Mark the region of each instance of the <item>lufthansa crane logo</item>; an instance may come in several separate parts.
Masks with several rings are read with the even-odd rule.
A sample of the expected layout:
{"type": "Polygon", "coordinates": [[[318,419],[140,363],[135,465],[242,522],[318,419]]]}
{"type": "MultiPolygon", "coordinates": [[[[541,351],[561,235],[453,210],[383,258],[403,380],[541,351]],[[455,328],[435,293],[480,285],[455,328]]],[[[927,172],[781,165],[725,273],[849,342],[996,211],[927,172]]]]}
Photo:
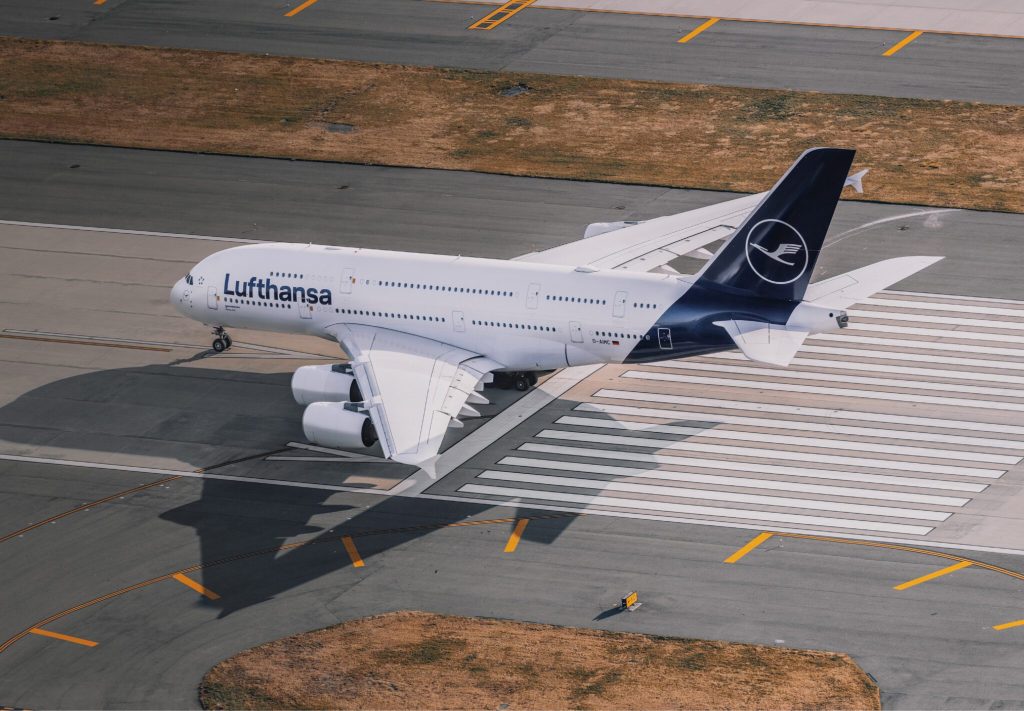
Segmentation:
{"type": "Polygon", "coordinates": [[[752,226],[746,236],[746,258],[749,265],[756,275],[771,284],[784,285],[794,282],[805,273],[808,263],[808,251],[806,242],[797,230],[789,223],[776,219],[764,219],[752,226]]]}

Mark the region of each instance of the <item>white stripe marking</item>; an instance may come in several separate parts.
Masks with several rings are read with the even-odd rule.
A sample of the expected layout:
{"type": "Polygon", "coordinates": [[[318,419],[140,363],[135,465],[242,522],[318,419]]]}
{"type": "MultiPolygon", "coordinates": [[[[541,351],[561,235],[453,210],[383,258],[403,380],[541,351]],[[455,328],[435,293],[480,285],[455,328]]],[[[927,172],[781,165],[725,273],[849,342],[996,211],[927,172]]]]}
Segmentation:
{"type": "Polygon", "coordinates": [[[556,430],[543,430],[536,437],[543,438],[651,448],[658,450],[688,451],[804,462],[818,462],[837,465],[886,469],[956,476],[967,476],[997,478],[1006,472],[989,469],[940,465],[884,459],[871,459],[784,450],[765,449],[696,443],[688,441],[679,442],[665,439],[575,432],[556,430]]]}
{"type": "Polygon", "coordinates": [[[603,465],[509,456],[501,459],[498,464],[507,466],[535,468],[574,472],[584,472],[614,476],[650,479],[687,483],[784,491],[838,497],[847,497],[954,507],[963,507],[970,499],[964,498],[870,489],[823,485],[719,475],[710,475],[607,465],[603,465]]]}
{"type": "Polygon", "coordinates": [[[807,380],[855,384],[906,389],[929,390],[979,395],[1014,397],[1024,398],[1024,390],[1019,389],[953,384],[897,378],[880,378],[832,373],[808,372],[762,366],[744,366],[688,361],[665,361],[649,364],[652,367],[769,377],[777,379],[807,380]]]}
{"type": "Polygon", "coordinates": [[[601,389],[593,396],[611,399],[620,399],[644,402],[655,402],[722,409],[785,414],[830,419],[841,419],[926,427],[943,428],[1017,435],[1024,435],[1024,427],[1019,426],[901,415],[799,406],[779,405],[767,403],[724,400],[689,396],[608,389],[601,389]]]}
{"type": "Polygon", "coordinates": [[[673,497],[788,508],[806,509],[847,514],[899,518],[940,522],[949,518],[952,514],[947,512],[797,498],[677,487],[660,485],[598,480],[584,478],[489,470],[484,470],[477,478],[510,482],[648,495],[673,497]]]}
{"type": "Polygon", "coordinates": [[[748,473],[754,472],[791,477],[811,478],[831,480],[978,493],[985,490],[989,485],[966,482],[887,475],[879,475],[856,472],[804,468],[784,465],[738,462],[727,460],[697,458],[683,455],[653,454],[545,444],[528,442],[521,445],[518,450],[523,451],[579,457],[605,459],[635,463],[647,463],[685,468],[700,468],[748,473]]]}
{"type": "MultiPolygon", "coordinates": [[[[1024,376],[1001,373],[983,373],[971,370],[947,370],[935,368],[921,368],[875,363],[874,362],[820,359],[798,356],[790,363],[795,366],[897,374],[968,381],[1007,383],[1024,385],[1024,376]]],[[[705,357],[716,360],[746,361],[745,355],[734,353],[722,353],[705,357]]],[[[855,356],[861,359],[868,358],[855,352],[847,351],[841,355],[855,356]]],[[[925,362],[918,358],[919,362],[925,362]]]]}
{"type": "Polygon", "coordinates": [[[915,327],[896,326],[881,324],[868,324],[851,322],[847,328],[851,330],[879,333],[889,333],[927,336],[933,338],[946,338],[964,340],[988,341],[1008,343],[1024,343],[1024,336],[985,333],[974,331],[962,331],[950,329],[935,329],[915,327]]]}
{"type": "Polygon", "coordinates": [[[1024,450],[1024,443],[1007,440],[899,430],[839,425],[813,422],[739,416],[714,413],[708,413],[672,408],[645,408],[589,402],[576,405],[574,411],[629,415],[671,420],[730,424],[743,426],[793,430],[889,439],[899,439],[920,442],[932,442],[1020,450],[1024,450]]]}
{"type": "Polygon", "coordinates": [[[709,385],[713,386],[809,393],[833,396],[908,402],[920,404],[925,403],[969,408],[986,409],[1017,412],[1024,411],[1024,404],[990,401],[984,401],[917,394],[825,387],[764,381],[692,376],[678,376],[665,373],[629,371],[620,376],[624,378],[709,385]]]}
{"type": "MultiPolygon", "coordinates": [[[[1012,370],[1024,370],[1024,362],[1004,360],[991,360],[891,351],[871,350],[852,347],[836,347],[805,345],[801,348],[800,353],[846,356],[867,359],[877,359],[964,366],[973,370],[978,368],[1012,370]]],[[[745,356],[738,353],[720,353],[709,357],[745,360],[745,356]]],[[[796,363],[800,360],[802,356],[798,356],[796,363]]]]}
{"type": "Polygon", "coordinates": [[[714,428],[653,424],[640,422],[598,418],[564,416],[557,419],[556,424],[586,427],[686,435],[692,438],[707,438],[790,445],[808,447],[847,450],[904,456],[1013,465],[1021,462],[1021,457],[949,450],[858,442],[844,440],[804,437],[767,433],[739,432],[714,428]]]}
{"type": "Polygon", "coordinates": [[[818,340],[848,342],[852,344],[861,344],[897,347],[908,349],[915,349],[949,351],[960,353],[971,353],[987,355],[998,355],[1016,357],[1024,357],[1024,349],[991,347],[972,344],[941,343],[925,340],[913,340],[871,337],[860,334],[838,333],[814,334],[811,339],[818,340]]]}
{"type": "MultiPolygon", "coordinates": [[[[871,297],[858,302],[867,305],[930,310],[988,315],[998,315],[1024,318],[1024,309],[1016,309],[957,304],[947,304],[923,301],[912,301],[871,297]]],[[[961,300],[964,297],[949,297],[961,300]]]]}
{"type": "Polygon", "coordinates": [[[18,226],[108,233],[141,236],[164,237],[209,241],[242,243],[249,244],[271,244],[269,241],[239,238],[217,237],[186,234],[109,228],[30,222],[0,220],[0,224],[18,226]]]}
{"type": "MultiPolygon", "coordinates": [[[[849,310],[847,312],[851,317],[896,321],[908,321],[921,324],[931,324],[1014,330],[1024,330],[1024,323],[1017,321],[1006,321],[939,316],[928,314],[911,314],[892,312],[849,310]]],[[[1024,318],[1024,312],[1019,312],[1014,315],[1018,318],[1024,318]]]]}
{"type": "Polygon", "coordinates": [[[751,520],[848,529],[855,529],[923,536],[932,531],[934,527],[885,523],[873,521],[812,516],[762,511],[679,504],[660,501],[640,501],[623,498],[594,495],[584,495],[472,484],[466,484],[459,488],[458,492],[500,496],[515,500],[525,498],[597,506],[603,506],[700,515],[745,520],[751,520]]]}

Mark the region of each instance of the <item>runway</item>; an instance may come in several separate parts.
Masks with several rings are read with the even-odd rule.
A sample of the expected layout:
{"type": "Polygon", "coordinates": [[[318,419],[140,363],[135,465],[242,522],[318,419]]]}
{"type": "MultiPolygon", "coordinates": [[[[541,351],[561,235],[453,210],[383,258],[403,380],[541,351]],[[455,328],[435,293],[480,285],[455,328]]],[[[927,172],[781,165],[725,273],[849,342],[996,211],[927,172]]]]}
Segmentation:
{"type": "Polygon", "coordinates": [[[589,221],[651,217],[725,199],[723,194],[446,172],[8,142],[0,166],[1,222],[0,431],[0,563],[8,574],[0,599],[0,705],[30,707],[190,708],[201,673],[222,658],[263,641],[356,616],[403,608],[846,651],[879,680],[886,708],[1021,707],[1022,557],[1009,554],[1020,534],[1022,301],[1016,264],[1022,216],[842,202],[819,268],[823,276],[904,254],[945,254],[948,259],[853,311],[851,329],[812,341],[791,369],[777,372],[728,355],[664,364],[565,371],[521,399],[504,392],[449,452],[458,465],[434,480],[406,467],[306,448],[287,383],[294,367],[339,357],[331,342],[239,332],[228,355],[210,355],[203,327],[182,321],[167,304],[166,289],[200,257],[243,240],[281,239],[507,257],[575,239],[589,221]],[[635,614],[612,614],[617,599],[637,588],[645,605],[635,614]]]}
{"type": "MultiPolygon", "coordinates": [[[[906,29],[944,28],[927,3],[894,2],[876,9],[867,29],[815,25],[819,15],[799,13],[782,3],[771,6],[784,23],[721,21],[684,44],[678,41],[704,25],[708,18],[565,10],[528,7],[488,31],[468,30],[499,6],[413,0],[359,0],[306,2],[274,0],[211,3],[189,0],[171,3],[117,0],[97,4],[79,0],[50,0],[44,5],[0,0],[0,35],[163,46],[477,69],[549,73],[682,82],[1016,104],[1022,101],[1019,81],[1021,39],[926,33],[888,56],[884,56],[907,37],[906,29]]],[[[1001,0],[947,27],[966,33],[1021,27],[1021,12],[1009,2],[1001,0]]],[[[862,14],[832,11],[837,22],[864,24],[862,14]]],[[[948,10],[940,15],[944,22],[957,14],[948,10]]],[[[708,3],[690,3],[699,14],[708,3]]],[[[670,2],[660,4],[685,8],[688,3],[670,2]]]]}

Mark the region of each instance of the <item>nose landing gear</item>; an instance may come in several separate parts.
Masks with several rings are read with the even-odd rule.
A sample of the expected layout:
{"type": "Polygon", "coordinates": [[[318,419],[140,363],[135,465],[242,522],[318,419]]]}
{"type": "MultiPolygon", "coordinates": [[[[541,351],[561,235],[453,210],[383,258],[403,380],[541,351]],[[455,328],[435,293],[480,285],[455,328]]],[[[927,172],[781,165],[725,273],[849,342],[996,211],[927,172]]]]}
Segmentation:
{"type": "Polygon", "coordinates": [[[212,347],[214,351],[219,353],[229,349],[232,345],[232,340],[226,330],[220,326],[216,326],[212,331],[215,337],[212,343],[212,347]]]}

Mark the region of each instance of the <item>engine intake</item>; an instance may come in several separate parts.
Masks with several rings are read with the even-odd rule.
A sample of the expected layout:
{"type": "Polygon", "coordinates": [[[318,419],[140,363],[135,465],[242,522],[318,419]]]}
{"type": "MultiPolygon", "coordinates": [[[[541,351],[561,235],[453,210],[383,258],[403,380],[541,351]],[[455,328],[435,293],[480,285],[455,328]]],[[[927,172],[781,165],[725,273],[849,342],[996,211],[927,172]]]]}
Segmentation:
{"type": "Polygon", "coordinates": [[[299,405],[308,405],[318,402],[359,402],[363,399],[356,381],[348,365],[316,365],[299,367],[294,374],[291,383],[293,397],[299,405]]]}
{"type": "Polygon", "coordinates": [[[370,447],[378,441],[375,429],[368,415],[351,408],[351,403],[331,402],[321,402],[311,403],[304,411],[302,421],[304,434],[309,441],[319,445],[343,449],[350,448],[370,447]]]}

